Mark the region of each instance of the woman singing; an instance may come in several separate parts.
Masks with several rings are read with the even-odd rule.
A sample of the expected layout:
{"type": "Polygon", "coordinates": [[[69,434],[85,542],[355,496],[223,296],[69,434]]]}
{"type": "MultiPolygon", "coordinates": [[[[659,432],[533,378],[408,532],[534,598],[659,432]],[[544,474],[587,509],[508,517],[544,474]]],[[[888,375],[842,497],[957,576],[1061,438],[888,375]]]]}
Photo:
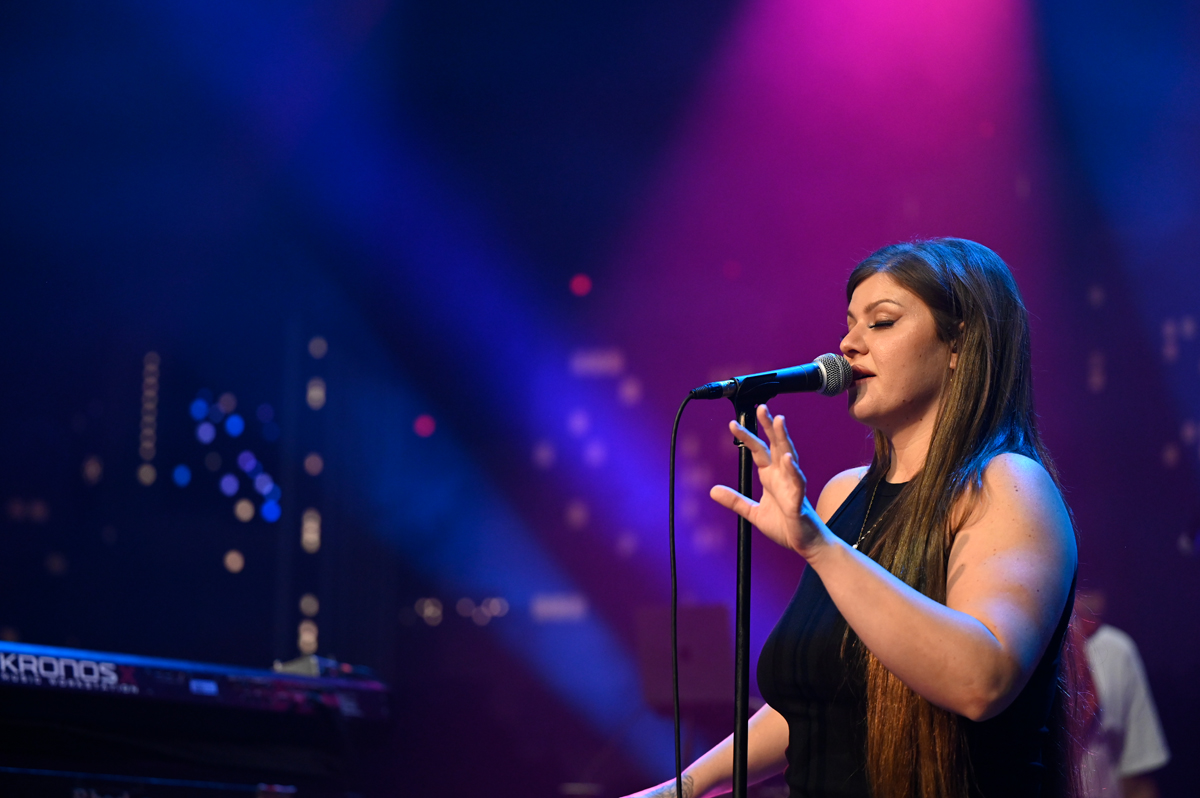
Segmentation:
{"type": "MultiPolygon", "coordinates": [[[[848,413],[874,431],[875,451],[870,466],[842,471],[824,487],[814,507],[783,417],[757,409],[762,439],[731,423],[733,434],[752,450],[763,491],[757,503],[722,485],[710,495],[808,563],[795,594],[762,650],[757,681],[767,704],[750,719],[748,753],[751,782],[784,770],[792,798],[838,796],[889,798],[1024,798],[1073,794],[1074,772],[1068,753],[1067,694],[1060,681],[1077,561],[1073,524],[1033,413],[1028,318],[1013,277],[998,255],[982,245],[961,239],[939,239],[885,247],[854,268],[847,286],[848,330],[839,347],[854,369],[848,413]]],[[[684,792],[690,798],[720,794],[731,789],[732,737],[686,768],[684,792]]],[[[674,796],[674,779],[637,796],[674,796]]]]}

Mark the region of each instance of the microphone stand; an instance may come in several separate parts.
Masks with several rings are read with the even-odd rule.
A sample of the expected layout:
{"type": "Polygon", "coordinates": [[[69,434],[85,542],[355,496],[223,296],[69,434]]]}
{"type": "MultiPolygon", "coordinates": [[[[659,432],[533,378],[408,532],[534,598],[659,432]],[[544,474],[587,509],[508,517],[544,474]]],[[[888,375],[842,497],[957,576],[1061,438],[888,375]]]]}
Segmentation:
{"type": "MultiPolygon", "coordinates": [[[[750,521],[738,515],[737,524],[737,567],[735,629],[735,687],[734,703],[735,723],[733,747],[733,798],[748,798],[748,742],[750,645],[749,641],[750,609],[751,553],[752,532],[750,521]]],[[[752,493],[752,452],[742,442],[736,441],[739,448],[738,467],[738,492],[749,498],[752,493]]],[[[757,402],[741,402],[735,394],[733,401],[738,423],[753,434],[757,434],[756,415],[757,402]]]]}
{"type": "MultiPolygon", "coordinates": [[[[736,604],[735,617],[735,687],[734,703],[735,723],[733,747],[733,798],[748,798],[748,751],[751,565],[752,525],[744,518],[738,515],[736,604]]],[[[778,394],[782,386],[775,379],[754,379],[765,374],[741,380],[735,394],[730,396],[738,422],[752,434],[757,434],[756,408],[778,394]]],[[[752,498],[753,459],[750,449],[735,439],[739,448],[738,469],[738,491],[747,498],[752,498]]]]}

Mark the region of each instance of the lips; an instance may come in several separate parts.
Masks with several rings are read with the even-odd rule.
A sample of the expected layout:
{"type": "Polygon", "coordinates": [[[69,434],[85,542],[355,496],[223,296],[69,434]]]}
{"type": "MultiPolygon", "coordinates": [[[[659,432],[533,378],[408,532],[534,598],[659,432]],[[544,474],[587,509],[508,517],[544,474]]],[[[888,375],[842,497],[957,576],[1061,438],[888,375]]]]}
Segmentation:
{"type": "Polygon", "coordinates": [[[852,370],[852,374],[854,383],[866,378],[875,376],[874,374],[859,367],[853,365],[852,370]]]}

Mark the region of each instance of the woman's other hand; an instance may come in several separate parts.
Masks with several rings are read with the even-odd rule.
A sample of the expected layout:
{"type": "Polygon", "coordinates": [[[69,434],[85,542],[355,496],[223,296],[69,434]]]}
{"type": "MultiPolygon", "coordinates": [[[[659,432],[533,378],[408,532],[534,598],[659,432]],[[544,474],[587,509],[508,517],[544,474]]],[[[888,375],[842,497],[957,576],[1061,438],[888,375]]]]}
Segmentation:
{"type": "MultiPolygon", "coordinates": [[[[676,789],[677,783],[674,778],[668,781],[642,791],[624,797],[626,798],[676,798],[676,789]]],[[[689,774],[685,773],[682,778],[683,784],[683,798],[694,798],[694,778],[689,774]]]]}

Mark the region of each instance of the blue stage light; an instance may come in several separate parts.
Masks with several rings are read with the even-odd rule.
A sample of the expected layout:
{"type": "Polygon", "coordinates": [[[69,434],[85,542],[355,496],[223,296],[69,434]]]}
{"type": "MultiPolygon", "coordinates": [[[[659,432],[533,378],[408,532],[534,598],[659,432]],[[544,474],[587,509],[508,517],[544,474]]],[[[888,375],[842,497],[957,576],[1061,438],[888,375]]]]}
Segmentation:
{"type": "Polygon", "coordinates": [[[191,417],[196,421],[200,421],[204,419],[208,412],[208,404],[204,399],[198,398],[191,403],[189,410],[191,417]]]}
{"type": "Polygon", "coordinates": [[[273,485],[269,491],[265,494],[265,498],[270,501],[278,501],[281,497],[281,490],[278,485],[273,485]]]}
{"type": "Polygon", "coordinates": [[[261,512],[262,518],[266,521],[272,523],[276,522],[281,516],[281,507],[276,501],[268,500],[262,505],[261,512]]]}
{"type": "Polygon", "coordinates": [[[253,453],[247,450],[240,453],[237,458],[238,465],[243,471],[248,473],[255,469],[258,462],[253,453]]]}
{"type": "Polygon", "coordinates": [[[245,422],[241,416],[237,414],[232,414],[225,421],[225,428],[227,433],[234,438],[239,437],[243,432],[245,428],[245,422]]]}
{"type": "Polygon", "coordinates": [[[223,476],[219,482],[219,486],[222,493],[227,496],[231,497],[238,491],[238,480],[236,476],[230,473],[223,476]]]}
{"type": "Polygon", "coordinates": [[[180,464],[173,470],[173,481],[180,487],[185,487],[191,482],[191,470],[187,465],[180,464]]]}

